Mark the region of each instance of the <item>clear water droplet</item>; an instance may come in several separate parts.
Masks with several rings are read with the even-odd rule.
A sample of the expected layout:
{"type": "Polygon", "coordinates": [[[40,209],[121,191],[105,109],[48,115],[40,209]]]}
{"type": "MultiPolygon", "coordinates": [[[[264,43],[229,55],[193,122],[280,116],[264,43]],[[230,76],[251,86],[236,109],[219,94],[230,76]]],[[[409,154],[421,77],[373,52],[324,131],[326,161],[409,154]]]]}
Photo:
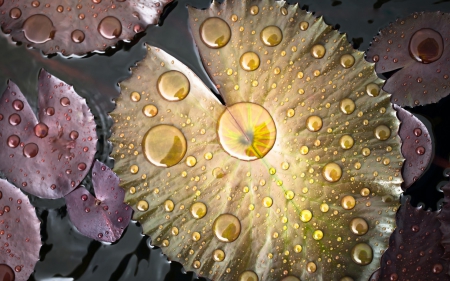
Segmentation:
{"type": "Polygon", "coordinates": [[[282,42],[283,36],[281,29],[278,27],[273,25],[271,26],[266,27],[260,32],[260,37],[264,45],[271,47],[276,46],[282,42]]]}
{"type": "Polygon", "coordinates": [[[29,143],[25,145],[23,149],[23,155],[28,158],[33,158],[38,155],[39,149],[37,145],[38,144],[33,143],[29,143]]]}
{"type": "Polygon", "coordinates": [[[169,101],[178,101],[182,100],[186,98],[190,91],[190,83],[188,79],[185,75],[180,72],[172,70],[174,71],[169,71],[164,73],[158,78],[157,85],[157,89],[160,95],[165,99],[169,101]]]}
{"type": "Polygon", "coordinates": [[[23,29],[24,35],[28,41],[38,44],[41,44],[53,39],[56,31],[51,20],[47,16],[40,14],[35,14],[26,19],[23,25],[23,29]]]}
{"type": "Polygon", "coordinates": [[[239,237],[241,230],[241,225],[239,219],[233,215],[229,214],[220,214],[215,220],[213,224],[213,231],[215,236],[218,240],[222,242],[229,243],[235,241],[239,237]]]}
{"type": "Polygon", "coordinates": [[[71,38],[74,43],[82,43],[84,41],[85,37],[85,35],[83,31],[76,29],[78,30],[74,30],[71,34],[71,38]]]}
{"type": "Polygon", "coordinates": [[[220,48],[226,45],[229,41],[231,37],[231,31],[229,25],[225,21],[221,19],[216,17],[212,17],[205,20],[200,27],[200,35],[201,39],[208,47],[213,48],[220,48]]]}
{"type": "Polygon", "coordinates": [[[426,64],[434,62],[438,60],[442,56],[444,49],[444,42],[442,37],[440,33],[432,29],[427,28],[423,28],[415,32],[412,36],[409,43],[409,51],[412,58],[419,62],[426,64]]]}
{"type": "Polygon", "coordinates": [[[103,18],[99,24],[97,29],[100,34],[105,38],[111,40],[117,38],[121,35],[122,31],[122,25],[120,21],[116,18],[112,16],[108,16],[104,18],[103,18]]]}

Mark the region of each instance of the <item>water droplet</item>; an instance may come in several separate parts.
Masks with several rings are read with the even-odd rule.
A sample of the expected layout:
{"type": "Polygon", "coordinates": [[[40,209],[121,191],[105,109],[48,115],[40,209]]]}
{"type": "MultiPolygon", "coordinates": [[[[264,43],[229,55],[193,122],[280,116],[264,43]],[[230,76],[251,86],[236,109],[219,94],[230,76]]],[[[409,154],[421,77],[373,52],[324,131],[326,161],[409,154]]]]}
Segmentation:
{"type": "Polygon", "coordinates": [[[22,13],[22,11],[18,8],[13,8],[11,9],[9,14],[12,19],[17,19],[21,17],[22,13]]]}
{"type": "Polygon", "coordinates": [[[426,28],[417,31],[413,34],[410,40],[409,45],[409,50],[411,57],[420,62],[426,64],[431,63],[438,60],[442,55],[444,50],[444,46],[443,39],[440,33],[432,29],[426,28]]]}
{"type": "Polygon", "coordinates": [[[415,128],[413,132],[416,137],[420,137],[422,134],[422,130],[419,128],[415,128]]]}
{"type": "Polygon", "coordinates": [[[161,245],[164,247],[168,247],[170,244],[170,242],[166,239],[162,241],[161,245]]]}
{"type": "Polygon", "coordinates": [[[80,171],[84,171],[87,167],[88,166],[84,163],[79,163],[77,166],[78,170],[80,171]]]}
{"type": "Polygon", "coordinates": [[[100,34],[105,38],[111,40],[117,38],[121,35],[122,31],[122,25],[120,21],[116,18],[112,16],[108,16],[104,18],[103,18],[99,24],[97,29],[100,34]]]}
{"type": "Polygon", "coordinates": [[[177,236],[179,233],[179,231],[177,227],[172,227],[171,232],[172,235],[177,236]]]}
{"type": "Polygon", "coordinates": [[[55,109],[53,107],[49,107],[45,109],[45,114],[49,116],[53,116],[55,113],[55,109]]]}
{"type": "Polygon", "coordinates": [[[343,135],[340,139],[340,141],[339,142],[342,149],[347,150],[353,147],[354,143],[354,139],[349,135],[343,135]]]}
{"type": "Polygon", "coordinates": [[[442,264],[435,264],[434,266],[433,264],[432,272],[436,274],[438,274],[442,272],[443,268],[442,264]]]}
{"type": "Polygon", "coordinates": [[[225,176],[225,172],[219,167],[217,167],[213,169],[212,174],[215,178],[219,179],[224,177],[225,176]]]}
{"type": "Polygon", "coordinates": [[[193,241],[199,241],[201,237],[200,233],[198,232],[193,232],[192,237],[193,241]]]}
{"type": "Polygon", "coordinates": [[[322,203],[320,206],[320,208],[321,212],[325,213],[329,211],[329,205],[325,203],[322,203]]]}
{"type": "Polygon", "coordinates": [[[85,35],[83,31],[76,29],[78,30],[74,30],[71,34],[71,38],[73,42],[78,43],[82,43],[84,40],[85,39],[85,35]]]}
{"type": "Polygon", "coordinates": [[[306,120],[306,127],[309,131],[314,132],[319,131],[322,127],[323,123],[322,118],[318,116],[312,115],[313,116],[309,116],[306,120]]]}
{"type": "Polygon", "coordinates": [[[196,165],[197,161],[197,159],[193,156],[188,156],[186,159],[186,165],[190,167],[194,167],[196,165]]]}
{"type": "Polygon", "coordinates": [[[305,222],[309,222],[312,218],[312,212],[309,210],[302,210],[300,214],[300,219],[301,221],[307,223],[305,222]]]}
{"type": "Polygon", "coordinates": [[[60,104],[64,107],[66,107],[70,105],[70,100],[66,97],[64,97],[60,99],[60,104]]]}
{"type": "Polygon", "coordinates": [[[15,279],[15,274],[12,268],[6,264],[0,264],[0,277],[2,277],[1,281],[14,281],[15,279]]]}
{"type": "Polygon", "coordinates": [[[136,102],[140,101],[141,97],[140,93],[139,93],[135,91],[133,91],[130,95],[130,99],[135,102],[136,102]]]}
{"type": "Polygon", "coordinates": [[[412,231],[414,232],[418,232],[420,229],[421,228],[417,225],[413,225],[411,228],[412,231]]]}
{"type": "Polygon", "coordinates": [[[245,161],[250,161],[262,158],[269,152],[275,143],[276,133],[275,123],[267,110],[259,105],[251,103],[237,103],[229,107],[224,111],[219,120],[218,131],[219,140],[224,150],[232,156],[245,161]]]}
{"type": "Polygon", "coordinates": [[[362,188],[360,192],[361,196],[365,197],[368,196],[369,196],[370,192],[371,191],[367,188],[362,188]]]}
{"type": "Polygon", "coordinates": [[[156,166],[163,167],[170,167],[175,165],[181,161],[185,154],[187,147],[186,140],[182,132],[174,126],[166,125],[157,125],[149,130],[144,137],[142,143],[144,154],[148,161],[156,166]]]}
{"type": "Polygon", "coordinates": [[[294,276],[287,276],[282,279],[279,281],[301,281],[300,279],[294,276]]]}
{"type": "Polygon", "coordinates": [[[13,126],[19,125],[21,123],[21,119],[20,115],[19,115],[15,113],[14,113],[9,116],[9,123],[13,126]]]}
{"type": "Polygon", "coordinates": [[[37,144],[33,143],[29,143],[25,145],[23,149],[23,155],[28,158],[33,158],[38,154],[39,150],[37,144]]]}
{"type": "Polygon", "coordinates": [[[341,206],[346,210],[350,210],[354,208],[356,204],[356,201],[354,197],[350,195],[346,195],[348,196],[344,196],[341,200],[341,206]]]}
{"type": "Polygon", "coordinates": [[[22,101],[20,100],[14,100],[12,104],[13,108],[17,111],[21,111],[24,107],[24,105],[22,101]]]}
{"type": "Polygon", "coordinates": [[[340,63],[342,67],[346,68],[350,68],[354,65],[355,61],[355,58],[350,54],[345,54],[340,57],[340,63]]]}
{"type": "Polygon", "coordinates": [[[190,212],[192,216],[196,219],[200,219],[204,217],[207,213],[207,207],[204,203],[200,202],[195,202],[197,203],[192,204],[190,208],[190,212]]]}
{"type": "Polygon", "coordinates": [[[40,2],[36,0],[32,1],[31,5],[32,4],[33,5],[31,6],[35,8],[40,6],[40,2]]]}
{"type": "Polygon", "coordinates": [[[380,88],[377,84],[373,83],[368,83],[370,84],[367,84],[365,89],[367,94],[372,97],[376,97],[378,96],[380,92],[380,88]]]}
{"type": "Polygon", "coordinates": [[[419,155],[423,155],[425,152],[425,148],[421,146],[420,146],[416,148],[416,153],[419,155]]]}
{"type": "Polygon", "coordinates": [[[11,148],[16,148],[20,143],[20,138],[16,135],[12,135],[8,137],[7,142],[8,146],[11,148]]]}
{"type": "Polygon", "coordinates": [[[285,198],[289,200],[292,200],[294,198],[295,194],[294,192],[289,190],[290,191],[286,191],[285,194],[285,198]]]}
{"type": "Polygon", "coordinates": [[[354,234],[359,235],[363,235],[367,233],[369,229],[368,223],[362,218],[353,218],[350,223],[350,229],[354,234]]]}
{"type": "Polygon", "coordinates": [[[136,208],[140,211],[143,212],[148,210],[149,206],[148,202],[144,200],[140,200],[137,204],[136,208]]]}
{"type": "Polygon", "coordinates": [[[136,165],[132,165],[130,168],[130,172],[133,174],[134,174],[138,173],[139,169],[140,168],[136,165]]]}
{"type": "Polygon", "coordinates": [[[40,138],[45,138],[48,134],[49,130],[48,126],[43,123],[38,123],[34,128],[34,132],[37,137],[40,138]]]}
{"type": "Polygon", "coordinates": [[[256,53],[252,52],[245,52],[240,58],[240,65],[242,68],[243,69],[247,71],[252,71],[256,70],[259,66],[260,65],[260,61],[259,57],[256,53]]]}
{"type": "Polygon", "coordinates": [[[148,117],[153,117],[157,115],[158,114],[158,110],[156,106],[151,104],[147,104],[149,105],[144,106],[142,111],[145,116],[148,117]]]}
{"type": "Polygon", "coordinates": [[[318,44],[312,47],[310,52],[313,57],[317,59],[320,59],[324,57],[326,52],[325,46],[318,44]]]}
{"type": "Polygon", "coordinates": [[[385,125],[380,125],[375,128],[374,133],[375,137],[379,140],[383,140],[382,141],[386,140],[390,137],[391,133],[390,128],[385,125]]]}
{"type": "Polygon", "coordinates": [[[361,265],[367,265],[372,262],[373,257],[373,253],[372,249],[368,244],[364,243],[359,243],[355,245],[351,251],[351,255],[352,259],[356,264],[361,265]]]}
{"type": "Polygon", "coordinates": [[[220,48],[226,45],[229,41],[231,37],[231,31],[229,25],[225,21],[221,19],[216,17],[212,17],[205,20],[200,27],[200,36],[202,40],[208,47],[213,48],[220,48]]]}
{"type": "Polygon", "coordinates": [[[313,233],[313,239],[318,241],[322,239],[324,235],[322,231],[320,230],[315,230],[313,233]]]}
{"type": "Polygon", "coordinates": [[[44,43],[48,41],[53,39],[56,31],[51,20],[47,16],[40,14],[35,14],[26,19],[23,24],[23,28],[24,36],[31,42],[38,44],[44,43]]]}
{"type": "Polygon", "coordinates": [[[257,275],[252,271],[244,271],[239,277],[238,281],[258,281],[259,279],[257,275]]]}
{"type": "Polygon", "coordinates": [[[305,21],[301,21],[303,22],[300,22],[299,27],[302,31],[306,31],[309,27],[309,23],[305,21]]]}
{"type": "Polygon", "coordinates": [[[260,34],[260,37],[262,41],[266,46],[270,46],[271,47],[276,46],[282,42],[283,36],[282,32],[280,28],[272,25],[273,26],[268,26],[263,29],[260,34]]]}
{"type": "Polygon", "coordinates": [[[87,201],[88,197],[86,194],[84,194],[81,196],[81,200],[83,201],[87,201]]]}
{"type": "Polygon", "coordinates": [[[355,105],[354,101],[348,98],[344,98],[346,99],[341,100],[339,105],[340,107],[340,109],[343,113],[348,115],[354,112],[356,106],[355,105]]]}
{"type": "Polygon", "coordinates": [[[273,202],[273,199],[270,197],[265,197],[265,199],[264,197],[262,201],[264,206],[264,207],[268,208],[272,206],[273,202]]]}
{"type": "Polygon", "coordinates": [[[325,165],[322,170],[322,175],[326,181],[331,182],[336,182],[341,178],[342,174],[342,170],[340,166],[338,164],[334,163],[329,163],[325,165]]]}
{"type": "Polygon", "coordinates": [[[172,200],[166,200],[164,203],[164,208],[166,212],[172,212],[174,209],[175,204],[174,203],[172,200]]]}
{"type": "Polygon", "coordinates": [[[257,6],[252,6],[250,9],[250,13],[253,15],[257,15],[259,12],[259,7],[257,6]]]}
{"type": "Polygon", "coordinates": [[[363,148],[362,151],[362,155],[367,157],[368,156],[372,153],[371,152],[369,148],[363,148]]]}
{"type": "Polygon", "coordinates": [[[180,72],[176,71],[169,71],[162,74],[159,78],[157,84],[157,89],[160,95],[165,99],[169,101],[179,101],[184,99],[189,93],[190,89],[190,85],[189,81],[185,75],[180,72]]]}
{"type": "Polygon", "coordinates": [[[310,149],[306,146],[302,146],[300,149],[300,153],[303,155],[304,155],[308,154],[309,150],[310,149]]]}
{"type": "Polygon", "coordinates": [[[79,134],[77,131],[72,131],[69,133],[69,137],[73,140],[76,140],[78,138],[79,134]]]}
{"type": "Polygon", "coordinates": [[[216,249],[213,253],[213,260],[217,262],[220,262],[224,260],[225,258],[225,253],[224,251],[220,249],[216,249]]]}
{"type": "Polygon", "coordinates": [[[312,273],[316,272],[317,268],[316,264],[313,262],[308,262],[306,266],[307,271],[308,273],[312,273]]]}
{"type": "Polygon", "coordinates": [[[241,225],[239,219],[233,215],[229,214],[222,214],[217,217],[214,222],[213,227],[213,231],[216,238],[222,242],[227,242],[227,243],[235,241],[239,237],[241,230],[241,225]]]}
{"type": "Polygon", "coordinates": [[[288,109],[287,113],[286,114],[287,117],[292,118],[295,114],[295,110],[293,109],[288,109]]]}

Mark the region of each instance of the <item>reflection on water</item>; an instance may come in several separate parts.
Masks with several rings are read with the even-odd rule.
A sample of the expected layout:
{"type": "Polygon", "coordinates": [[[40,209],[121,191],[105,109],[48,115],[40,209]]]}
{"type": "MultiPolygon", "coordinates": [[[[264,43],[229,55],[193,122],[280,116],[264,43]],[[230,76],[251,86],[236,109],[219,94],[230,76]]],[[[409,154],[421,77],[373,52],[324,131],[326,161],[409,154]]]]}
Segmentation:
{"type": "MultiPolygon", "coordinates": [[[[116,49],[110,49],[104,54],[92,54],[84,58],[65,58],[58,54],[45,59],[38,50],[12,44],[8,36],[0,35],[0,90],[5,90],[7,79],[13,80],[21,88],[35,112],[37,108],[37,78],[40,68],[44,68],[52,74],[75,87],[78,94],[86,99],[95,117],[99,141],[96,158],[112,166],[113,162],[108,156],[112,148],[108,141],[112,122],[107,113],[114,108],[113,99],[119,95],[118,82],[130,76],[129,68],[145,56],[144,42],[160,47],[180,60],[196,73],[213,90],[213,86],[202,67],[188,29],[186,4],[205,9],[209,4],[210,0],[180,0],[166,9],[170,14],[162,20],[162,26],[148,28],[145,35],[129,43],[120,43],[116,49]]],[[[147,238],[140,235],[140,227],[132,223],[121,240],[113,245],[105,245],[82,236],[70,225],[63,200],[45,200],[32,198],[32,202],[37,208],[38,215],[42,221],[42,236],[44,245],[41,251],[41,261],[37,264],[35,273],[29,280],[124,280],[181,281],[194,279],[193,273],[183,274],[181,264],[168,262],[159,249],[149,249],[147,238]]],[[[429,11],[438,10],[450,13],[450,2],[411,0],[406,6],[403,0],[375,0],[371,1],[350,0],[346,1],[326,0],[303,0],[300,5],[314,12],[319,16],[323,15],[326,21],[348,33],[349,39],[355,46],[365,51],[378,30],[399,17],[404,17],[414,11],[429,11]]],[[[443,170],[449,166],[450,146],[446,145],[446,133],[450,128],[450,115],[444,114],[450,106],[450,97],[446,97],[437,104],[414,108],[412,112],[420,114],[428,120],[429,129],[435,133],[436,155],[434,162],[425,175],[408,190],[414,205],[424,201],[427,207],[436,208],[436,203],[442,196],[436,187],[439,182],[446,179],[443,175],[443,170]]],[[[90,187],[90,176],[84,182],[90,187]]]]}

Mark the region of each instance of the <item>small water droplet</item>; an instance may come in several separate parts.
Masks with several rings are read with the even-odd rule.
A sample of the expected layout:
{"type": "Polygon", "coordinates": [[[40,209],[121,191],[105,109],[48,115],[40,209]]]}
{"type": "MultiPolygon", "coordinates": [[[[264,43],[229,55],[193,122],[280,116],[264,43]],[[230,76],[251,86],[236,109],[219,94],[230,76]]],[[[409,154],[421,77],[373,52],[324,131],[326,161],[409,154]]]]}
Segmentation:
{"type": "Polygon", "coordinates": [[[318,44],[312,47],[310,52],[313,57],[317,59],[320,59],[324,57],[326,52],[325,46],[318,44]]]}
{"type": "Polygon", "coordinates": [[[260,60],[258,55],[254,52],[252,52],[250,51],[243,54],[240,58],[240,64],[241,68],[247,71],[252,71],[256,70],[259,66],[260,64],[260,60]]]}
{"type": "Polygon", "coordinates": [[[185,75],[180,72],[172,70],[164,73],[158,78],[157,85],[157,89],[159,94],[165,99],[169,101],[178,101],[182,100],[187,97],[190,91],[190,83],[188,79],[185,75]]]}
{"type": "Polygon", "coordinates": [[[313,116],[309,116],[306,120],[306,127],[309,131],[314,132],[319,131],[322,127],[323,123],[322,118],[318,116],[312,115],[313,116]]]}
{"type": "Polygon", "coordinates": [[[33,143],[29,143],[25,145],[23,149],[23,155],[28,158],[33,158],[38,155],[39,149],[37,145],[38,144],[33,143]]]}
{"type": "Polygon", "coordinates": [[[257,6],[252,6],[250,9],[250,14],[253,15],[257,15],[259,12],[259,7],[257,6]]]}
{"type": "Polygon", "coordinates": [[[8,146],[12,148],[16,148],[20,143],[20,138],[16,135],[12,135],[8,137],[7,142],[8,146]]]}
{"type": "Polygon", "coordinates": [[[305,21],[301,21],[303,22],[300,22],[299,26],[300,30],[305,31],[309,28],[309,23],[305,21]]]}
{"type": "Polygon", "coordinates": [[[172,200],[166,200],[164,203],[164,208],[166,212],[172,212],[174,209],[175,204],[174,203],[172,200]]]}
{"type": "Polygon", "coordinates": [[[354,65],[355,61],[355,58],[350,54],[345,54],[340,57],[340,63],[342,67],[346,68],[350,68],[354,65]]]}
{"type": "Polygon", "coordinates": [[[13,126],[19,125],[21,123],[21,119],[20,115],[16,114],[18,113],[14,113],[9,116],[9,123],[13,126]]]}
{"type": "Polygon", "coordinates": [[[64,97],[60,99],[60,104],[64,107],[66,107],[70,105],[70,100],[66,97],[64,97]]]}
{"type": "Polygon", "coordinates": [[[373,253],[372,249],[368,244],[364,243],[358,243],[352,248],[351,253],[352,260],[357,264],[360,265],[367,265],[372,262],[373,257],[373,253]]]}
{"type": "Polygon", "coordinates": [[[374,133],[375,137],[379,140],[383,140],[382,141],[386,140],[390,137],[391,133],[391,130],[385,125],[380,125],[375,128],[374,133]]]}
{"type": "Polygon", "coordinates": [[[204,217],[206,215],[207,211],[207,207],[204,203],[200,202],[195,202],[197,203],[192,204],[190,208],[190,212],[192,216],[196,219],[200,219],[204,217]]]}
{"type": "Polygon", "coordinates": [[[331,182],[336,182],[341,178],[342,174],[342,170],[340,166],[338,164],[334,163],[329,163],[325,165],[322,170],[322,175],[326,181],[331,182]]]}
{"type": "Polygon", "coordinates": [[[311,220],[313,216],[311,211],[309,210],[302,210],[300,213],[300,220],[305,223],[310,221],[311,220]]]}
{"type": "Polygon", "coordinates": [[[142,111],[143,113],[146,117],[153,117],[157,115],[158,114],[158,110],[157,107],[151,104],[147,104],[149,105],[144,106],[142,111]]]}
{"type": "Polygon", "coordinates": [[[316,272],[317,268],[316,264],[313,262],[308,262],[306,266],[307,271],[308,273],[312,273],[316,272]]]}
{"type": "Polygon", "coordinates": [[[83,31],[76,29],[78,30],[74,30],[71,34],[71,38],[73,42],[78,43],[82,43],[84,40],[85,39],[85,35],[83,31]]]}
{"type": "Polygon", "coordinates": [[[416,137],[420,137],[422,134],[422,130],[419,128],[415,128],[413,132],[416,137]]]}
{"type": "Polygon", "coordinates": [[[34,128],[34,132],[37,137],[40,138],[45,138],[48,134],[49,130],[48,126],[43,123],[38,123],[34,128]]]}
{"type": "Polygon", "coordinates": [[[339,143],[342,149],[347,150],[352,148],[354,144],[354,139],[349,135],[344,135],[340,138],[339,143]]]}
{"type": "Polygon", "coordinates": [[[217,262],[220,262],[224,260],[225,258],[225,253],[224,251],[220,249],[216,249],[213,253],[213,260],[217,262]]]}
{"type": "Polygon", "coordinates": [[[88,166],[84,163],[79,163],[77,166],[78,170],[80,171],[84,171],[87,167],[88,166]]]}
{"type": "Polygon", "coordinates": [[[78,138],[79,134],[77,131],[71,131],[69,134],[70,139],[75,140],[78,138]]]}
{"type": "Polygon", "coordinates": [[[56,7],[58,8],[57,9],[56,8],[57,12],[62,13],[64,11],[64,7],[60,5],[56,7]]]}
{"type": "Polygon", "coordinates": [[[86,201],[88,198],[89,197],[85,194],[84,193],[81,197],[82,202],[83,201],[86,201]]]}
{"type": "Polygon", "coordinates": [[[422,146],[420,146],[416,148],[416,152],[418,155],[422,155],[425,154],[425,148],[422,146]]]}
{"type": "Polygon", "coordinates": [[[116,18],[112,16],[108,16],[104,18],[103,18],[99,24],[97,29],[100,34],[105,38],[111,40],[117,38],[121,35],[122,31],[122,25],[120,21],[116,18]]]}
{"type": "Polygon", "coordinates": [[[343,113],[348,115],[354,112],[356,106],[353,100],[349,99],[350,98],[346,98],[342,100],[341,100],[339,104],[340,109],[343,113]]]}
{"type": "Polygon", "coordinates": [[[130,99],[135,102],[136,102],[140,101],[141,97],[140,93],[139,93],[135,91],[133,91],[130,95],[130,99]]]}
{"type": "Polygon", "coordinates": [[[359,235],[363,235],[367,233],[369,229],[368,223],[362,218],[353,218],[350,223],[350,229],[354,234],[359,235]]]}
{"type": "Polygon", "coordinates": [[[373,97],[377,97],[378,96],[380,91],[380,87],[376,84],[374,83],[370,83],[366,85],[366,92],[369,96],[373,97]]]}

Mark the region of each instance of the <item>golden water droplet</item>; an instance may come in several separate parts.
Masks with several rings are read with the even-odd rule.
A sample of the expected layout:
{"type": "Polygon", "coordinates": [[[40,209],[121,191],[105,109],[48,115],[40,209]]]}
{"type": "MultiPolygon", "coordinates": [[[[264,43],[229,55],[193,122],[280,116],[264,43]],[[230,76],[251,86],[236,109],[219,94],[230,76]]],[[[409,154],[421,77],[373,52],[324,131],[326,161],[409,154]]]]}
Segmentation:
{"type": "Polygon", "coordinates": [[[306,121],[306,126],[309,131],[314,132],[319,131],[322,127],[323,123],[322,118],[318,116],[312,115],[313,116],[309,116],[306,121]]]}
{"type": "Polygon", "coordinates": [[[312,212],[309,210],[302,210],[300,214],[300,219],[301,221],[307,223],[305,222],[309,222],[312,218],[312,212]]]}
{"type": "Polygon", "coordinates": [[[322,175],[326,181],[331,182],[336,182],[341,178],[342,174],[342,170],[340,166],[338,164],[334,163],[329,163],[325,165],[322,170],[322,175]]]}
{"type": "Polygon", "coordinates": [[[303,155],[304,155],[308,154],[309,150],[310,149],[306,146],[302,146],[300,149],[300,153],[303,155]]]}
{"type": "Polygon", "coordinates": [[[350,54],[345,54],[341,56],[340,61],[341,66],[345,68],[349,68],[353,66],[355,62],[355,58],[350,54]]]}
{"type": "Polygon", "coordinates": [[[186,159],[186,165],[190,167],[194,167],[196,165],[197,161],[197,159],[193,156],[188,156],[186,159]]]}
{"type": "Polygon", "coordinates": [[[380,125],[375,128],[374,133],[375,137],[379,140],[383,140],[382,141],[386,140],[390,137],[391,133],[391,130],[385,125],[380,125]]]}
{"type": "Polygon", "coordinates": [[[200,233],[198,232],[193,232],[192,237],[193,241],[199,241],[201,237],[200,233]]]}
{"type": "Polygon", "coordinates": [[[211,160],[213,158],[213,154],[210,152],[209,152],[205,154],[204,157],[206,160],[211,160]]]}
{"type": "Polygon", "coordinates": [[[322,203],[320,206],[320,208],[321,212],[325,213],[329,211],[329,205],[325,203],[322,203]]]}
{"type": "Polygon", "coordinates": [[[253,15],[257,15],[259,11],[259,7],[257,6],[252,6],[250,9],[250,13],[253,15]]]}
{"type": "Polygon", "coordinates": [[[201,262],[197,260],[193,262],[193,266],[196,270],[197,269],[201,267],[201,262]]]}
{"type": "Polygon", "coordinates": [[[370,149],[368,148],[363,148],[362,151],[363,156],[367,156],[366,157],[370,155],[371,153],[370,149]]]}
{"type": "Polygon", "coordinates": [[[311,54],[314,58],[319,59],[323,58],[325,56],[326,50],[324,46],[319,44],[315,45],[311,48],[311,54]]]}
{"type": "Polygon", "coordinates": [[[341,206],[346,210],[350,210],[354,208],[356,204],[356,201],[354,197],[350,195],[346,195],[348,196],[344,196],[341,200],[341,206]]]}
{"type": "Polygon", "coordinates": [[[172,235],[177,236],[179,233],[179,231],[177,227],[172,227],[171,232],[172,235]]]}
{"type": "Polygon", "coordinates": [[[168,247],[170,244],[171,243],[167,240],[163,240],[162,242],[162,246],[164,247],[168,247]]]}
{"type": "Polygon", "coordinates": [[[323,233],[321,230],[315,230],[313,234],[313,239],[319,241],[317,240],[321,240],[322,239],[324,234],[323,233]]]}
{"type": "Polygon", "coordinates": [[[196,219],[200,219],[204,217],[206,215],[207,211],[207,207],[204,203],[200,202],[195,202],[197,203],[192,204],[190,208],[190,212],[192,216],[196,219]]]}
{"type": "Polygon", "coordinates": [[[225,176],[225,172],[221,169],[223,168],[217,167],[213,169],[212,174],[214,177],[219,179],[224,177],[225,176]]]}
{"type": "Polygon", "coordinates": [[[272,206],[273,202],[272,198],[270,197],[266,197],[263,199],[263,203],[264,207],[268,208],[272,206]]]}
{"type": "Polygon", "coordinates": [[[202,40],[208,47],[213,48],[220,48],[226,45],[229,41],[231,37],[231,31],[229,25],[225,21],[221,19],[216,17],[212,17],[205,20],[200,27],[200,36],[202,40]]]}
{"type": "Polygon", "coordinates": [[[174,202],[171,200],[166,200],[164,203],[164,207],[165,211],[170,212],[172,212],[174,208],[174,202]]]}
{"type": "Polygon", "coordinates": [[[234,14],[231,16],[231,20],[234,22],[236,22],[238,20],[238,16],[234,14]]]}
{"type": "Polygon", "coordinates": [[[268,26],[263,29],[260,34],[260,37],[263,43],[267,46],[274,47],[272,46],[277,46],[282,41],[283,37],[282,32],[280,28],[272,25],[273,26],[268,26]]]}
{"type": "Polygon", "coordinates": [[[244,194],[245,193],[248,193],[249,191],[249,189],[246,185],[243,189],[244,194]]]}
{"type": "Polygon", "coordinates": [[[130,94],[130,99],[135,102],[136,102],[140,101],[141,97],[141,95],[137,92],[135,91],[130,94]]]}
{"type": "Polygon", "coordinates": [[[140,211],[143,212],[148,210],[149,206],[148,202],[144,200],[140,200],[137,204],[136,208],[140,211]]]}
{"type": "Polygon", "coordinates": [[[170,167],[175,165],[181,161],[185,154],[187,147],[186,140],[182,132],[174,126],[166,125],[157,125],[149,130],[144,137],[142,143],[144,154],[148,161],[156,166],[163,167],[170,167]]]}
{"type": "Polygon", "coordinates": [[[134,187],[130,187],[130,191],[129,189],[130,194],[135,194],[136,190],[136,188],[134,187]]]}
{"type": "Polygon", "coordinates": [[[285,162],[283,162],[281,166],[283,170],[288,170],[290,166],[289,163],[285,162]]]}
{"type": "Polygon", "coordinates": [[[140,168],[136,165],[132,165],[130,168],[130,172],[133,174],[134,174],[138,173],[139,169],[140,168]]]}
{"type": "Polygon", "coordinates": [[[308,273],[312,273],[316,272],[317,268],[316,264],[313,262],[308,262],[306,266],[307,271],[308,273]]]}
{"type": "Polygon", "coordinates": [[[253,211],[255,208],[256,207],[252,204],[250,204],[248,208],[250,211],[253,211]]]}
{"type": "Polygon", "coordinates": [[[368,244],[364,243],[359,243],[355,245],[351,251],[351,255],[352,259],[356,264],[361,265],[366,265],[370,264],[373,258],[373,253],[372,249],[368,244]]]}
{"type": "Polygon", "coordinates": [[[375,83],[371,83],[366,85],[366,92],[369,96],[373,97],[377,97],[378,96],[380,91],[380,87],[376,84],[375,83]]]}
{"type": "Polygon", "coordinates": [[[300,22],[299,27],[302,31],[306,31],[308,29],[309,25],[309,23],[305,21],[301,21],[303,22],[300,22]]]}
{"type": "Polygon", "coordinates": [[[143,114],[147,117],[153,117],[157,115],[158,111],[157,107],[151,104],[147,104],[149,105],[144,106],[142,110],[143,114]]]}
{"type": "Polygon", "coordinates": [[[240,57],[240,64],[241,68],[247,71],[253,71],[257,69],[260,65],[260,59],[258,55],[254,52],[250,51],[245,53],[240,57]]]}
{"type": "Polygon", "coordinates": [[[274,175],[276,173],[276,169],[272,167],[272,168],[269,169],[269,173],[272,175],[274,175]]]}
{"type": "Polygon", "coordinates": [[[252,271],[244,271],[239,277],[239,281],[258,281],[259,279],[257,275],[252,271]]]}
{"type": "Polygon", "coordinates": [[[219,241],[228,243],[235,241],[239,237],[241,230],[241,225],[239,219],[233,215],[229,214],[220,214],[215,220],[212,228],[215,236],[219,241]]]}
{"type": "Polygon", "coordinates": [[[288,116],[286,117],[290,117],[290,118],[294,116],[295,114],[295,110],[294,109],[290,109],[288,110],[286,115],[288,116]]]}
{"type": "Polygon", "coordinates": [[[349,135],[343,135],[340,139],[339,143],[340,143],[341,148],[347,150],[353,147],[354,143],[354,139],[349,135]]]}
{"type": "Polygon", "coordinates": [[[282,7],[281,10],[282,15],[286,16],[288,13],[287,9],[284,7],[282,7]]]}
{"type": "Polygon", "coordinates": [[[220,262],[224,260],[225,258],[225,253],[224,251],[220,249],[216,249],[213,253],[213,260],[217,262],[220,262]]]}
{"type": "Polygon", "coordinates": [[[188,79],[185,75],[177,71],[173,70],[164,73],[158,78],[157,85],[157,90],[160,95],[165,99],[169,101],[179,101],[184,99],[189,94],[190,90],[190,83],[188,79]]]}
{"type": "Polygon", "coordinates": [[[294,250],[297,254],[298,253],[302,252],[302,246],[300,245],[296,245],[294,246],[294,250]]]}
{"type": "Polygon", "coordinates": [[[362,218],[353,218],[350,223],[350,229],[354,234],[359,235],[363,235],[367,233],[369,228],[368,223],[362,218]]]}
{"type": "Polygon", "coordinates": [[[285,194],[285,198],[289,200],[292,200],[293,199],[295,195],[294,192],[289,190],[290,191],[286,191],[285,194]]]}
{"type": "Polygon", "coordinates": [[[361,196],[365,197],[370,195],[370,190],[367,188],[362,188],[360,192],[361,196]]]}
{"type": "Polygon", "coordinates": [[[354,101],[348,98],[344,98],[346,99],[341,100],[339,105],[340,107],[340,109],[343,113],[348,115],[354,112],[356,106],[355,105],[354,101]]]}

